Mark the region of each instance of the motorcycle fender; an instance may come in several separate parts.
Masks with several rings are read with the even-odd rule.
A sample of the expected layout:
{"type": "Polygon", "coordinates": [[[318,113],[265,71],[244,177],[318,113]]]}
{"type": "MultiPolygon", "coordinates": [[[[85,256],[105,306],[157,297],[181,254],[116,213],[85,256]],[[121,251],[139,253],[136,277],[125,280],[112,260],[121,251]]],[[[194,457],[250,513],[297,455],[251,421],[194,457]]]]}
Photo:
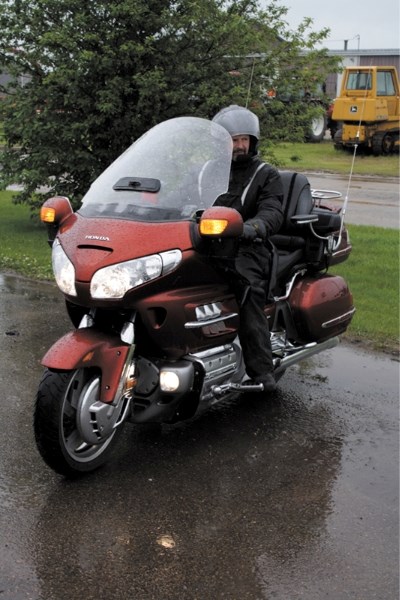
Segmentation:
{"type": "Polygon", "coordinates": [[[130,346],[122,343],[120,338],[102,333],[93,329],[85,328],[69,332],[57,341],[47,352],[42,360],[42,365],[50,369],[59,370],[72,370],[82,368],[98,367],[102,372],[102,384],[100,394],[100,400],[107,403],[111,403],[115,397],[130,346]]]}

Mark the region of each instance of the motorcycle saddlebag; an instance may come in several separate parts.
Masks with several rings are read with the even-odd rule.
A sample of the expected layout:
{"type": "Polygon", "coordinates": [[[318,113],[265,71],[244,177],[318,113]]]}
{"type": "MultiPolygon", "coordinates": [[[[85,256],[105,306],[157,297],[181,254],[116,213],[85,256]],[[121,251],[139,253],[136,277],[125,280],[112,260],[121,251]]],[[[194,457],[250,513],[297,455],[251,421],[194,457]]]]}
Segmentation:
{"type": "Polygon", "coordinates": [[[355,311],[352,296],[343,277],[326,274],[322,274],[317,277],[306,277],[295,284],[290,295],[289,300],[294,324],[299,336],[298,342],[318,342],[328,339],[344,332],[347,328],[355,311]]]}

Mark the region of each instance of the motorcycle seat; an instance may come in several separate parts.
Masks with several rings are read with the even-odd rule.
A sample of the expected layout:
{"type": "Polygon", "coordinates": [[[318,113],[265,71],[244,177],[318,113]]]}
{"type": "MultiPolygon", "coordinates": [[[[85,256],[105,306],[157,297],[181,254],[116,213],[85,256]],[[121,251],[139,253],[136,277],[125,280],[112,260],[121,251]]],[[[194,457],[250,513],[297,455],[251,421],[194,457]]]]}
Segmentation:
{"type": "Polygon", "coordinates": [[[274,234],[276,235],[271,236],[271,240],[275,246],[284,251],[292,251],[300,249],[305,247],[305,240],[303,237],[290,235],[278,234],[274,234]]]}
{"type": "Polygon", "coordinates": [[[275,276],[278,281],[285,279],[290,273],[294,267],[304,263],[304,249],[298,249],[290,252],[279,251],[276,256],[276,269],[275,276]]]}
{"type": "Polygon", "coordinates": [[[284,216],[284,220],[279,232],[270,238],[276,246],[287,248],[289,245],[293,250],[301,247],[301,241],[309,232],[302,226],[296,225],[291,220],[294,215],[306,215],[310,214],[318,216],[318,222],[314,223],[314,229],[321,235],[327,234],[335,231],[340,228],[341,220],[341,216],[339,212],[322,207],[315,207],[312,195],[310,184],[306,176],[300,173],[285,171],[280,171],[280,174],[284,193],[282,207],[284,216]],[[286,239],[289,235],[290,241],[286,239]]]}
{"type": "Polygon", "coordinates": [[[269,238],[275,249],[274,266],[276,282],[284,281],[293,269],[308,262],[306,258],[309,233],[309,229],[292,222],[291,218],[296,215],[307,215],[312,213],[314,208],[314,201],[312,197],[310,184],[306,176],[300,173],[285,171],[280,171],[281,178],[284,192],[282,205],[284,217],[283,223],[278,233],[269,238]]]}
{"type": "Polygon", "coordinates": [[[299,235],[299,227],[292,223],[291,218],[296,215],[308,215],[313,211],[314,201],[312,197],[310,184],[306,176],[300,173],[285,171],[280,171],[280,174],[283,187],[283,200],[282,207],[284,218],[283,223],[278,234],[283,235],[294,234],[299,235]]]}
{"type": "Polygon", "coordinates": [[[325,251],[326,240],[322,239],[339,230],[341,226],[341,216],[339,212],[325,207],[316,206],[312,194],[310,184],[306,176],[300,173],[285,171],[280,171],[284,194],[282,206],[284,217],[283,223],[278,233],[270,237],[274,249],[272,285],[271,289],[275,288],[274,293],[281,293],[287,279],[293,273],[300,268],[306,268],[312,265],[314,269],[326,268],[327,262],[325,251]],[[312,223],[314,232],[307,225],[302,225],[292,221],[292,216],[305,216],[309,215],[318,216],[318,221],[312,223]]]}
{"type": "Polygon", "coordinates": [[[284,220],[282,225],[278,233],[271,236],[270,240],[280,254],[286,257],[284,262],[288,262],[288,254],[305,248],[306,242],[305,237],[302,235],[304,230],[299,226],[293,223],[290,219],[295,215],[306,215],[311,213],[313,208],[313,200],[310,185],[307,178],[303,175],[299,173],[286,171],[280,171],[283,188],[283,201],[282,205],[284,220]]]}

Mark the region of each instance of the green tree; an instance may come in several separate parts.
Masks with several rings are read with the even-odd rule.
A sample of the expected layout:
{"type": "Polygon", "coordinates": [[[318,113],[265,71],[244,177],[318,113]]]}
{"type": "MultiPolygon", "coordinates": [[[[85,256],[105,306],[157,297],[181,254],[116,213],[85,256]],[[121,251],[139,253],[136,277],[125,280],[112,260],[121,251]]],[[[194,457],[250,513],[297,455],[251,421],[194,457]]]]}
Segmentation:
{"type": "MultiPolygon", "coordinates": [[[[267,109],[262,100],[262,88],[287,77],[287,65],[296,70],[296,85],[305,89],[324,79],[331,66],[325,52],[314,50],[315,45],[327,35],[328,29],[318,33],[310,32],[311,21],[305,21],[296,32],[290,32],[284,20],[287,9],[274,0],[262,11],[259,0],[24,0],[0,0],[0,63],[12,78],[0,107],[6,143],[1,159],[0,186],[18,182],[24,187],[16,200],[36,206],[44,200],[39,189],[44,186],[52,194],[69,195],[77,204],[93,180],[109,163],[146,130],[162,120],[184,114],[209,117],[222,106],[230,103],[249,104],[263,116],[267,109]],[[304,64],[303,50],[311,52],[306,68],[296,69],[296,64],[304,64]],[[311,69],[309,64],[318,64],[318,69],[311,69]]],[[[272,134],[275,121],[267,119],[272,134]]],[[[295,115],[298,107],[288,107],[295,115]]]]}

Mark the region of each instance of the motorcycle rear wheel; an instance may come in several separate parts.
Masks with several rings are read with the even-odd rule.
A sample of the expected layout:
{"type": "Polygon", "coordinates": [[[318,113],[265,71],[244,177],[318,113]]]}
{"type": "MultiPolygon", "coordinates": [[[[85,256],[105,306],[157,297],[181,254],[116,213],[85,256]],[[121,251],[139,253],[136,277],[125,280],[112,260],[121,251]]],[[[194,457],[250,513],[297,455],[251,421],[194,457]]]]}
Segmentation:
{"type": "Polygon", "coordinates": [[[105,463],[109,459],[122,429],[120,425],[99,443],[93,444],[88,443],[83,439],[78,426],[78,406],[85,406],[97,401],[100,384],[100,374],[87,369],[80,369],[72,371],[54,371],[46,369],[41,380],[36,398],[34,417],[34,430],[36,442],[39,452],[46,464],[56,472],[67,477],[72,477],[95,470],[105,463]]]}

